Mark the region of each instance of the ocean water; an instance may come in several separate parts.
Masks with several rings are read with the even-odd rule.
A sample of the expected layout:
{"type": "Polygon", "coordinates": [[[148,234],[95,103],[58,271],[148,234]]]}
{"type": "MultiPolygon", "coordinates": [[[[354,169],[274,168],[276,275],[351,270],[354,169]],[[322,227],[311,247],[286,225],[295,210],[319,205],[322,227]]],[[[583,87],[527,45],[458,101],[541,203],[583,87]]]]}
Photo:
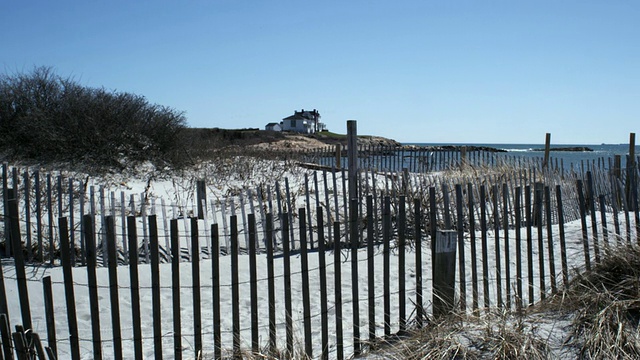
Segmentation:
{"type": "MultiPolygon", "coordinates": [[[[552,143],[551,148],[578,147],[587,147],[594,151],[566,152],[551,151],[550,156],[553,163],[557,158],[559,163],[562,161],[566,169],[572,164],[577,167],[587,163],[597,163],[601,161],[605,168],[609,168],[609,157],[612,163],[615,155],[621,155],[621,159],[622,167],[625,167],[627,155],[629,154],[629,144],[602,144],[598,145],[590,144],[571,144],[553,145],[552,143]]],[[[479,146],[495,148],[508,151],[504,153],[497,154],[497,156],[513,156],[527,158],[544,158],[544,144],[496,144],[458,143],[454,144],[448,143],[408,143],[403,145],[430,146],[440,146],[444,145],[467,146],[479,146]]],[[[640,146],[635,146],[635,156],[640,155],[640,146]]]]}

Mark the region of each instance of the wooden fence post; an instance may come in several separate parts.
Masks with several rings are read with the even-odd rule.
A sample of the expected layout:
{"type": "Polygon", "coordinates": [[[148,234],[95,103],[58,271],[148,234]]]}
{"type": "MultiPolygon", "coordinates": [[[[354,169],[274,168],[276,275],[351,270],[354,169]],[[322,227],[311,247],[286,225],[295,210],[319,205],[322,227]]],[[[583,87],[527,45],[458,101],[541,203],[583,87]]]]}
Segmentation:
{"type": "Polygon", "coordinates": [[[551,133],[546,133],[545,144],[544,156],[544,160],[542,165],[543,169],[546,169],[548,167],[549,161],[550,149],[551,133]]]}
{"type": "Polygon", "coordinates": [[[635,210],[635,204],[634,204],[632,191],[633,189],[631,185],[634,183],[636,175],[635,166],[636,166],[635,155],[635,133],[630,133],[629,150],[626,167],[627,169],[626,177],[627,177],[625,184],[626,184],[625,190],[626,198],[627,203],[630,210],[635,210]]]}
{"type": "Polygon", "coordinates": [[[435,270],[433,276],[433,309],[434,317],[438,317],[446,314],[454,310],[455,288],[456,248],[457,246],[457,232],[453,230],[445,230],[443,231],[438,231],[435,240],[435,244],[433,247],[433,261],[435,270]]]}

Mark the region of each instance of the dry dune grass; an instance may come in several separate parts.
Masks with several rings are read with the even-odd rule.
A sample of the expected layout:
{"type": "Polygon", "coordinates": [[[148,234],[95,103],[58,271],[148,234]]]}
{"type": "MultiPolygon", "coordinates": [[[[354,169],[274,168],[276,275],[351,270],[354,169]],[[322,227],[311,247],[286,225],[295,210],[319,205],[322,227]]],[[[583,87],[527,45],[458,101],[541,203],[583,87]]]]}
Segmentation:
{"type": "Polygon", "coordinates": [[[480,315],[466,314],[453,314],[437,321],[432,320],[424,329],[414,330],[408,337],[395,341],[380,342],[371,347],[365,358],[372,359],[594,359],[640,359],[640,246],[633,244],[626,244],[606,249],[600,262],[590,271],[578,272],[564,291],[533,307],[520,314],[510,311],[491,310],[480,315]]]}
{"type": "Polygon", "coordinates": [[[640,359],[640,334],[638,325],[640,321],[640,245],[625,244],[614,248],[607,248],[601,262],[595,265],[592,271],[583,273],[576,276],[565,293],[553,299],[552,308],[574,314],[573,324],[566,344],[576,349],[579,358],[596,359],[640,359]]]}

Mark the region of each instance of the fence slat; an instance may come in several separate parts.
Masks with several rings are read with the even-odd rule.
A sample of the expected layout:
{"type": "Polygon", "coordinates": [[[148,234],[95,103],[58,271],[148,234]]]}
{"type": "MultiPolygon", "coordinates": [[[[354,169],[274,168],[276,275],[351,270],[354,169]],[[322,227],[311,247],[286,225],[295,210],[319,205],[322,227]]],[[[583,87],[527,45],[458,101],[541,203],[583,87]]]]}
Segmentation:
{"type": "Polygon", "coordinates": [[[563,284],[565,288],[568,286],[568,271],[567,256],[565,235],[564,220],[564,213],[562,197],[562,191],[560,185],[556,185],[556,193],[558,225],[561,255],[561,260],[562,274],[563,284]]]}
{"type": "Polygon", "coordinates": [[[485,309],[489,308],[490,304],[489,283],[488,253],[487,224],[487,212],[486,203],[487,201],[485,185],[480,185],[480,216],[481,234],[482,256],[483,296],[485,309]]]}
{"type": "Polygon", "coordinates": [[[48,224],[49,246],[49,253],[50,265],[53,266],[54,264],[55,253],[54,238],[54,227],[53,206],[52,185],[52,181],[51,174],[47,174],[47,202],[48,224]]]}
{"type": "Polygon", "coordinates": [[[35,178],[35,185],[36,207],[36,222],[37,230],[38,252],[38,259],[44,263],[43,242],[42,219],[42,193],[40,175],[40,173],[37,169],[34,174],[35,178]]]}
{"type": "Polygon", "coordinates": [[[258,301],[257,274],[256,243],[257,243],[256,224],[255,214],[248,214],[249,244],[249,263],[250,285],[251,323],[251,336],[252,352],[256,355],[259,351],[259,326],[258,301]]]}
{"type": "Polygon", "coordinates": [[[506,305],[507,309],[511,309],[511,264],[510,249],[509,226],[509,216],[510,212],[509,205],[509,188],[507,183],[503,183],[502,190],[502,215],[504,239],[505,267],[506,298],[506,305]]]}
{"type": "Polygon", "coordinates": [[[472,183],[467,184],[468,203],[469,229],[470,241],[471,259],[472,281],[472,309],[477,312],[479,305],[479,293],[478,284],[477,261],[477,249],[475,229],[475,214],[474,195],[474,191],[472,183]]]}
{"type": "Polygon", "coordinates": [[[553,294],[557,293],[556,273],[555,264],[555,260],[554,243],[552,231],[552,223],[551,200],[550,186],[545,186],[544,190],[545,212],[546,224],[547,230],[547,234],[549,262],[549,276],[551,283],[551,290],[553,294]]]}
{"type": "Polygon", "coordinates": [[[31,222],[31,218],[30,185],[30,179],[29,175],[28,170],[25,170],[23,174],[24,200],[25,221],[26,249],[26,261],[31,261],[33,255],[32,252],[31,222]]]}
{"type": "MultiPolygon", "coordinates": [[[[579,200],[580,212],[581,223],[583,246],[584,250],[585,262],[585,266],[587,271],[591,271],[591,264],[589,247],[587,229],[586,214],[585,201],[583,189],[583,184],[582,180],[577,180],[577,188],[579,200]]],[[[628,220],[626,224],[629,224],[628,220]]],[[[629,235],[629,232],[626,233],[629,235]]]]}
{"type": "Polygon", "coordinates": [[[113,216],[106,216],[106,238],[109,262],[108,261],[109,284],[110,301],[112,328],[114,351],[114,359],[123,359],[122,350],[122,340],[120,319],[118,286],[117,273],[117,259],[115,229],[114,219],[113,216]]]}
{"type": "Polygon", "coordinates": [[[523,298],[522,267],[522,249],[521,226],[522,222],[521,218],[522,214],[521,204],[522,200],[522,188],[518,185],[515,189],[514,210],[515,225],[516,267],[516,309],[519,314],[522,310],[523,304],[523,298]]]}
{"type": "Polygon", "coordinates": [[[592,171],[587,171],[586,175],[587,177],[587,194],[586,201],[590,211],[591,215],[591,225],[592,231],[593,247],[595,259],[596,264],[600,263],[600,249],[598,236],[597,223],[596,211],[595,204],[595,198],[596,196],[593,181],[592,171]]]}
{"type": "MultiPolygon", "coordinates": [[[[162,349],[161,308],[159,259],[159,247],[158,238],[157,219],[156,215],[152,215],[148,217],[147,216],[149,228],[149,238],[148,240],[144,234],[143,245],[148,255],[150,251],[151,281],[152,279],[152,303],[153,325],[154,351],[154,357],[158,360],[162,359],[163,355],[162,349]]],[[[142,224],[146,224],[144,220],[142,224]]]]}
{"type": "Polygon", "coordinates": [[[8,213],[10,228],[7,229],[10,234],[13,252],[17,283],[21,312],[23,326],[28,329],[32,329],[31,315],[24,258],[21,234],[20,229],[18,204],[16,190],[8,189],[9,198],[8,202],[9,208],[9,213],[8,213]]]}
{"type": "Polygon", "coordinates": [[[240,324],[239,303],[240,299],[239,292],[239,276],[238,272],[239,268],[238,249],[238,222],[236,215],[232,215],[230,219],[231,231],[231,268],[232,276],[231,274],[232,282],[232,317],[233,323],[232,327],[233,341],[233,353],[235,358],[240,357],[240,347],[241,343],[240,332],[240,324]]]}
{"type": "Polygon", "coordinates": [[[503,308],[502,289],[501,250],[500,239],[500,199],[498,191],[498,187],[495,183],[491,188],[492,196],[492,200],[494,204],[493,214],[495,249],[494,248],[495,253],[496,281],[496,290],[497,304],[498,308],[503,308]]]}
{"type": "Polygon", "coordinates": [[[91,318],[92,333],[93,353],[94,359],[102,359],[102,349],[101,334],[98,290],[96,273],[97,259],[95,239],[92,229],[93,229],[93,215],[83,215],[84,230],[88,230],[85,237],[86,241],[86,258],[87,266],[89,298],[91,318]]]}
{"type": "Polygon", "coordinates": [[[0,345],[2,345],[2,353],[4,354],[4,358],[11,360],[13,359],[13,350],[9,322],[7,314],[3,313],[0,313],[0,345]]]}
{"type": "Polygon", "coordinates": [[[382,215],[383,219],[383,287],[384,309],[383,317],[384,323],[384,335],[388,337],[391,333],[391,315],[390,286],[390,252],[391,230],[390,197],[385,195],[384,202],[384,211],[382,215]]]}
{"type": "MultiPolygon", "coordinates": [[[[129,246],[128,261],[129,265],[132,315],[133,329],[134,351],[134,355],[137,360],[143,359],[141,318],[140,301],[140,293],[138,264],[139,260],[137,235],[136,220],[135,216],[126,216],[127,238],[129,246]]],[[[124,200],[124,195],[122,197],[124,200]]]]}
{"type": "Polygon", "coordinates": [[[302,282],[303,314],[304,340],[305,344],[305,353],[309,358],[313,358],[313,342],[311,328],[311,317],[309,283],[309,270],[307,249],[306,218],[305,209],[300,207],[298,214],[299,219],[300,245],[301,270],[302,282]]]}
{"type": "Polygon", "coordinates": [[[322,207],[318,206],[316,215],[317,217],[318,239],[318,250],[320,279],[320,295],[321,317],[321,358],[327,360],[329,357],[329,340],[328,317],[328,303],[327,290],[326,267],[325,248],[324,225],[323,212],[322,207]]]}
{"type": "MultiPolygon", "coordinates": [[[[352,300],[353,337],[354,355],[355,356],[359,355],[361,350],[359,310],[358,259],[359,238],[358,229],[358,200],[355,196],[351,201],[348,211],[350,211],[349,225],[350,235],[350,239],[348,237],[347,241],[350,241],[351,255],[351,278],[352,300]]],[[[343,178],[343,191],[346,196],[347,191],[345,184],[346,178],[344,168],[342,172],[343,178]]]]}
{"type": "Polygon", "coordinates": [[[57,345],[56,341],[55,318],[54,308],[53,301],[52,282],[50,276],[43,277],[43,292],[45,311],[45,318],[47,326],[47,340],[48,346],[51,350],[55,357],[57,358],[57,345]]]}
{"type": "Polygon", "coordinates": [[[525,213],[526,223],[527,231],[526,229],[527,253],[528,284],[529,294],[528,293],[529,306],[533,305],[534,301],[534,290],[533,267],[533,242],[532,227],[533,223],[532,219],[531,202],[531,188],[528,184],[525,188],[525,213]]]}
{"type": "Polygon", "coordinates": [[[69,329],[69,336],[72,360],[80,360],[80,351],[75,300],[72,270],[69,253],[68,226],[66,218],[61,217],[59,221],[60,245],[63,270],[65,293],[65,297],[67,309],[67,321],[69,329]]]}
{"type": "MultiPolygon", "coordinates": [[[[277,346],[276,319],[276,308],[275,287],[274,264],[273,241],[274,232],[273,227],[273,217],[272,213],[266,213],[266,238],[267,260],[268,291],[269,325],[269,348],[268,350],[270,355],[275,355],[277,346]]],[[[324,230],[319,229],[319,233],[324,230]]]]}
{"type": "Polygon", "coordinates": [[[376,316],[375,309],[375,277],[374,272],[375,268],[374,253],[374,239],[373,230],[374,226],[373,221],[373,209],[372,196],[368,195],[366,199],[367,214],[366,218],[367,228],[367,258],[368,280],[368,317],[369,333],[368,338],[371,343],[376,339],[376,327],[375,320],[376,316]]]}
{"type": "Polygon", "coordinates": [[[399,291],[398,295],[399,313],[399,329],[400,333],[404,333],[406,329],[406,295],[405,262],[405,242],[406,220],[406,199],[404,195],[399,197],[398,230],[398,278],[399,282],[398,287],[399,291]]]}
{"type": "Polygon", "coordinates": [[[192,261],[192,285],[193,291],[192,295],[193,301],[194,342],[194,349],[196,358],[201,356],[202,346],[202,329],[201,306],[200,272],[200,250],[198,224],[198,217],[191,217],[191,237],[193,254],[192,261]]]}
{"type": "MultiPolygon", "coordinates": [[[[213,308],[213,323],[214,355],[214,359],[218,360],[222,358],[221,331],[220,295],[220,276],[219,272],[220,266],[219,262],[220,250],[219,227],[218,223],[211,224],[212,250],[211,258],[212,260],[212,280],[213,302],[212,306],[213,308]]],[[[177,231],[177,220],[175,226],[177,231]]],[[[172,237],[172,245],[174,241],[172,237]]],[[[176,244],[177,242],[177,235],[176,237],[176,244]]]]}
{"type": "Polygon", "coordinates": [[[342,290],[341,267],[341,262],[340,229],[340,223],[336,221],[333,223],[334,233],[333,231],[334,239],[334,286],[335,308],[336,344],[337,360],[344,360],[343,324],[342,311],[342,290]]]}

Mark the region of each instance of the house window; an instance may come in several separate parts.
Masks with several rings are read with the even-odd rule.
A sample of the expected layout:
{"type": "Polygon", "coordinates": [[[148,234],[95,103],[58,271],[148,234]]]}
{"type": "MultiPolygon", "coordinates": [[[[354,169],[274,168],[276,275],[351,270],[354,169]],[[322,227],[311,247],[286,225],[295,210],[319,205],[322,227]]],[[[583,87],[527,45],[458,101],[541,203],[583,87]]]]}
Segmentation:
{"type": "Polygon", "coordinates": [[[292,128],[296,128],[296,120],[291,120],[291,126],[292,128]]]}

